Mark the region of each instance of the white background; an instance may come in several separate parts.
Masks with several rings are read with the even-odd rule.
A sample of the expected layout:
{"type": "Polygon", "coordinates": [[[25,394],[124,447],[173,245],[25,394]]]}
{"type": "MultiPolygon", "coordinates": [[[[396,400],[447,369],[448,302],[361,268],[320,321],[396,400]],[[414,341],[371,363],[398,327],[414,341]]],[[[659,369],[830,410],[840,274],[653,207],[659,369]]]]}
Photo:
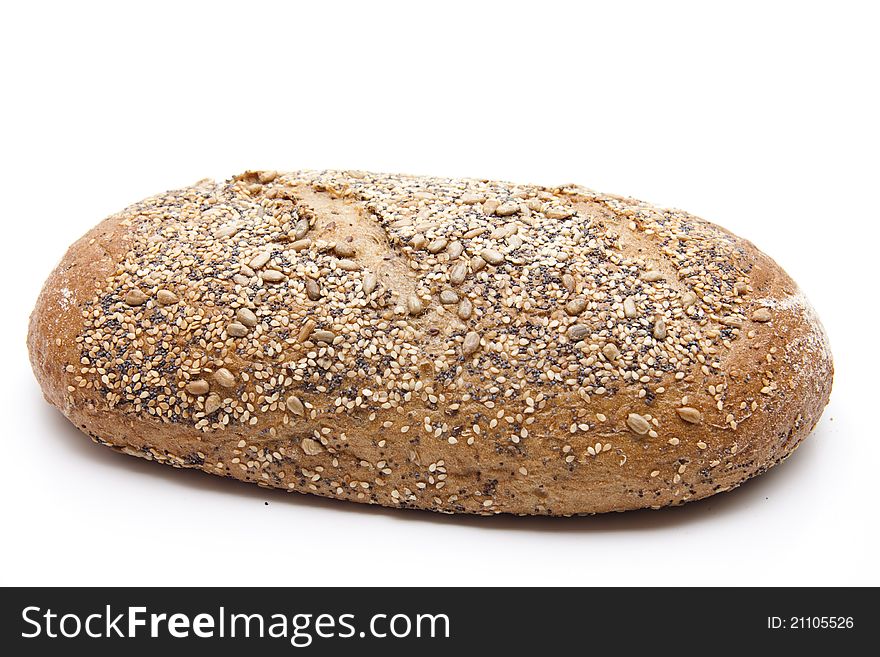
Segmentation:
{"type": "Polygon", "coordinates": [[[880,584],[878,561],[878,249],[880,154],[877,16],[873,3],[745,2],[455,3],[350,3],[4,3],[0,36],[0,161],[2,180],[2,442],[0,584],[700,584],[880,584]],[[26,321],[42,283],[70,243],[103,217],[143,197],[209,176],[223,178],[249,168],[341,168],[494,178],[551,184],[571,182],[689,210],[748,237],[786,268],[812,299],[831,337],[837,368],[832,400],[816,432],[786,464],[729,494],[677,509],[569,519],[471,518],[386,510],[276,492],[124,457],[94,445],[43,402],[26,358],[26,321]]]}

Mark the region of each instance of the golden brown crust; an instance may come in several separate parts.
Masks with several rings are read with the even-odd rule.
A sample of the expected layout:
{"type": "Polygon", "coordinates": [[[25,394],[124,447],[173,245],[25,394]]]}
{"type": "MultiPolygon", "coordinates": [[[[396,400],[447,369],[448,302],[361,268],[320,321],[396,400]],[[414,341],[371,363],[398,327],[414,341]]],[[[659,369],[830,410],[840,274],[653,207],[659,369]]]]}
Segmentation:
{"type": "Polygon", "coordinates": [[[488,182],[342,172],[258,172],[218,184],[208,181],[144,201],[101,223],[73,245],[45,285],[32,315],[28,340],[32,364],[46,398],[95,440],[134,455],[270,486],[363,502],[450,512],[568,515],[671,505],[728,490],[784,459],[813,428],[829,398],[833,365],[824,333],[809,304],[785,272],[750,243],[689,215],[572,186],[553,189],[488,182]]]}

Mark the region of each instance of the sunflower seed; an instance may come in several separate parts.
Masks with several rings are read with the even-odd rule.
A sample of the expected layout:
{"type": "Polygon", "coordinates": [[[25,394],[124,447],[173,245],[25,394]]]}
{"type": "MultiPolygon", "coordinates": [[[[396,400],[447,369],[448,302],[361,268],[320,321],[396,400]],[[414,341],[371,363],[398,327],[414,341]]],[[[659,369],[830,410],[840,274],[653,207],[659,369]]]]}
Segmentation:
{"type": "Polygon", "coordinates": [[[235,316],[238,321],[246,327],[253,328],[257,325],[258,319],[254,312],[247,308],[238,308],[235,316]]]}
{"type": "Polygon", "coordinates": [[[662,317],[658,318],[654,325],[653,330],[653,337],[658,340],[662,340],[666,338],[667,334],[667,330],[665,321],[662,317]]]}
{"type": "Polygon", "coordinates": [[[363,290],[366,295],[370,295],[376,288],[377,284],[377,279],[376,275],[372,272],[369,271],[365,273],[362,284],[363,290]]]}
{"type": "Polygon", "coordinates": [[[251,282],[250,278],[242,274],[235,274],[233,277],[233,281],[238,285],[244,287],[249,286],[251,282]]]}
{"type": "Polygon", "coordinates": [[[214,374],[214,378],[217,383],[223,387],[229,388],[235,386],[236,382],[235,376],[226,368],[219,368],[214,374]]]}
{"type": "Polygon", "coordinates": [[[249,332],[247,327],[240,323],[236,322],[231,322],[227,327],[227,334],[232,337],[245,337],[249,332]]]}
{"type": "Polygon", "coordinates": [[[421,233],[417,233],[411,238],[410,243],[413,249],[417,250],[422,248],[427,245],[427,240],[425,236],[421,233]]]}
{"type": "Polygon", "coordinates": [[[348,259],[339,259],[336,264],[339,268],[345,271],[356,271],[360,269],[360,267],[355,261],[348,259]]]}
{"type": "Polygon", "coordinates": [[[210,415],[214,413],[221,408],[222,404],[222,400],[219,394],[213,393],[206,398],[204,407],[204,411],[206,415],[210,415]]]}
{"type": "Polygon", "coordinates": [[[179,299],[174,293],[168,290],[162,289],[157,292],[157,300],[160,305],[172,305],[178,303],[179,299]]]}
{"type": "Polygon", "coordinates": [[[415,294],[410,294],[407,298],[407,310],[410,315],[420,315],[424,310],[424,306],[420,298],[415,294]]]}
{"type": "Polygon", "coordinates": [[[518,212],[519,208],[518,204],[510,202],[506,202],[499,206],[495,210],[495,215],[502,217],[510,216],[518,212]]]}
{"type": "Polygon", "coordinates": [[[305,282],[305,287],[308,298],[313,301],[316,301],[320,299],[322,295],[321,290],[317,282],[313,279],[307,278],[305,282]]]}
{"type": "Polygon", "coordinates": [[[573,292],[576,287],[576,282],[574,278],[571,274],[567,273],[562,276],[562,283],[564,288],[569,292],[573,292]]]}
{"type": "Polygon", "coordinates": [[[230,224],[232,225],[223,226],[218,229],[215,233],[215,238],[228,238],[234,236],[241,228],[236,224],[230,224]]]}
{"type": "Polygon", "coordinates": [[[570,216],[574,213],[569,209],[556,206],[558,207],[552,207],[545,211],[544,213],[547,218],[554,219],[563,219],[570,216]]]}
{"type": "Polygon", "coordinates": [[[482,250],[479,256],[488,263],[492,265],[497,266],[503,263],[505,259],[503,254],[496,250],[487,248],[482,250]]]}
{"type": "Polygon", "coordinates": [[[682,296],[681,302],[683,307],[687,308],[691,306],[698,300],[696,296],[693,292],[689,291],[682,296]]]}
{"type": "Polygon", "coordinates": [[[290,249],[296,252],[302,251],[308,249],[312,245],[311,239],[307,238],[306,239],[302,239],[292,242],[289,246],[290,249]]]}
{"type": "Polygon", "coordinates": [[[258,270],[265,266],[268,263],[272,256],[271,250],[267,250],[253,257],[247,265],[254,270],[258,270]]]}
{"type": "Polygon", "coordinates": [[[492,231],[489,239],[500,240],[510,236],[516,233],[518,229],[518,225],[510,223],[512,224],[506,224],[499,226],[492,231]]]}
{"type": "Polygon", "coordinates": [[[626,423],[627,427],[633,432],[639,435],[645,435],[650,431],[651,427],[650,423],[642,416],[634,413],[630,413],[627,418],[626,423]]]}
{"type": "Polygon", "coordinates": [[[632,297],[627,297],[623,303],[624,314],[626,318],[634,318],[638,316],[635,301],[632,297]]]}
{"type": "Polygon", "coordinates": [[[681,419],[692,424],[698,424],[702,423],[703,419],[702,413],[698,409],[691,407],[682,407],[675,409],[681,419]]]}
{"type": "Polygon", "coordinates": [[[535,198],[531,198],[526,201],[526,205],[530,210],[534,212],[538,212],[542,210],[543,204],[539,199],[535,198]]]}
{"type": "Polygon", "coordinates": [[[449,274],[450,283],[454,285],[459,285],[464,282],[467,275],[468,266],[466,262],[458,262],[450,269],[449,274]]]}
{"type": "Polygon", "coordinates": [[[447,254],[450,260],[453,260],[457,258],[461,255],[463,251],[463,247],[460,241],[454,241],[448,244],[447,250],[447,254]]]}
{"type": "Polygon", "coordinates": [[[649,270],[644,272],[643,272],[641,277],[644,281],[649,282],[655,282],[665,278],[662,272],[658,270],[649,270]]]}
{"type": "Polygon", "coordinates": [[[481,203],[485,201],[486,197],[482,194],[472,193],[465,193],[459,199],[462,204],[468,204],[468,205],[481,203]]]}
{"type": "Polygon", "coordinates": [[[602,349],[603,353],[609,361],[614,361],[620,356],[620,352],[616,344],[612,343],[607,343],[602,349]]]}
{"type": "Polygon", "coordinates": [[[482,270],[486,265],[486,261],[479,255],[470,260],[470,267],[472,272],[476,273],[482,270]]]}
{"type": "Polygon", "coordinates": [[[301,447],[304,453],[309,456],[315,456],[319,454],[324,451],[323,448],[319,442],[311,438],[304,438],[301,442],[301,447]]]}
{"type": "Polygon", "coordinates": [[[588,326],[581,324],[574,324],[568,328],[567,335],[569,339],[576,342],[581,340],[591,333],[588,326]]]}
{"type": "Polygon", "coordinates": [[[444,238],[438,238],[428,243],[427,248],[428,251],[433,254],[436,254],[443,250],[447,247],[448,240],[444,238]]]}
{"type": "Polygon", "coordinates": [[[751,319],[756,322],[767,322],[771,321],[772,317],[771,312],[766,308],[757,308],[752,314],[751,319]]]}
{"type": "Polygon", "coordinates": [[[189,382],[186,386],[186,391],[191,394],[196,395],[201,395],[205,394],[209,391],[210,387],[207,381],[203,379],[197,379],[189,382]]]}
{"type": "Polygon", "coordinates": [[[461,237],[465,239],[470,239],[478,236],[488,231],[488,227],[478,227],[471,229],[466,232],[461,237]]]}
{"type": "Polygon", "coordinates": [[[490,199],[483,203],[482,209],[483,213],[488,216],[493,214],[500,204],[500,202],[494,199],[490,199]]]}
{"type": "Polygon", "coordinates": [[[302,240],[309,231],[309,225],[308,220],[304,219],[300,219],[295,225],[294,234],[294,240],[302,240]]]}
{"type": "Polygon", "coordinates": [[[733,328],[742,328],[743,324],[743,320],[741,318],[734,316],[726,316],[719,319],[720,323],[726,326],[733,328]]]}
{"type": "Polygon", "coordinates": [[[285,280],[286,276],[281,272],[277,270],[266,270],[261,272],[261,277],[265,282],[272,283],[279,283],[285,280]]]}
{"type": "Polygon", "coordinates": [[[577,316],[584,312],[588,303],[585,297],[575,297],[568,302],[565,307],[566,313],[571,316],[577,316]]]}
{"type": "Polygon", "coordinates": [[[300,399],[294,395],[290,395],[286,401],[286,405],[289,411],[299,416],[304,416],[304,406],[300,399]]]}
{"type": "Polygon", "coordinates": [[[338,257],[343,258],[349,258],[353,257],[356,253],[354,246],[348,242],[337,242],[334,247],[334,252],[338,257]]]}
{"type": "Polygon", "coordinates": [[[467,356],[474,354],[480,347],[480,336],[477,332],[471,331],[466,334],[462,347],[462,355],[467,356]]]}
{"type": "Polygon", "coordinates": [[[457,303],[459,299],[458,294],[454,290],[448,289],[444,289],[440,294],[440,302],[445,305],[448,305],[457,303]]]}
{"type": "Polygon", "coordinates": [[[336,337],[334,333],[330,331],[326,330],[317,330],[312,333],[312,338],[316,341],[320,342],[331,343],[336,337]]]}
{"type": "Polygon", "coordinates": [[[148,298],[142,291],[138,290],[133,290],[128,292],[124,299],[125,304],[129,306],[134,307],[142,305],[147,302],[148,298]]]}
{"type": "Polygon", "coordinates": [[[297,336],[297,342],[302,343],[309,339],[313,332],[316,326],[316,322],[311,319],[307,319],[301,328],[297,336]]]}
{"type": "Polygon", "coordinates": [[[465,297],[460,300],[457,310],[457,315],[460,319],[465,320],[469,319],[471,316],[473,311],[473,307],[471,301],[465,297]]]}

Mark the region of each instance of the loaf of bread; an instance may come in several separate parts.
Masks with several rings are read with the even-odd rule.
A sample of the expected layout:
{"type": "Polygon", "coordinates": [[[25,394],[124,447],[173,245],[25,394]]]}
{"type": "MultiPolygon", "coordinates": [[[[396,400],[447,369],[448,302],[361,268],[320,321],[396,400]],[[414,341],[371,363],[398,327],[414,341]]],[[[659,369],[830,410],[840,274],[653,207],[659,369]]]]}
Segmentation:
{"type": "Polygon", "coordinates": [[[31,318],[28,342],[32,366],[46,398],[96,442],[138,457],[277,488],[359,502],[453,513],[574,515],[681,504],[733,488],[786,458],[815,425],[831,393],[832,361],[825,333],[809,303],[789,276],[751,243],[697,217],[572,185],[554,188],[489,181],[334,171],[262,172],[248,172],[220,184],[208,180],[142,201],[103,221],[72,246],[46,283],[31,318]]]}

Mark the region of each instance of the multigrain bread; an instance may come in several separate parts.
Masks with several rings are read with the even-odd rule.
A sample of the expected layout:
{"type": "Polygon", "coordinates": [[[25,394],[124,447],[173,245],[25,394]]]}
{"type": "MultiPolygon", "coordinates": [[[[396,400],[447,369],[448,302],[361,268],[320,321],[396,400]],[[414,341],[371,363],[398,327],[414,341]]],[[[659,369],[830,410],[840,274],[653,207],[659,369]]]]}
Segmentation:
{"type": "Polygon", "coordinates": [[[95,441],[135,456],[273,487],[360,502],[447,512],[568,515],[674,505],[729,490],[786,458],[817,423],[831,390],[832,362],[826,336],[812,308],[787,274],[751,243],[697,217],[572,185],[555,188],[487,181],[332,171],[249,172],[222,183],[207,181],[145,200],[103,221],[72,246],[46,283],[32,315],[28,340],[32,365],[46,398],[95,441]]]}

